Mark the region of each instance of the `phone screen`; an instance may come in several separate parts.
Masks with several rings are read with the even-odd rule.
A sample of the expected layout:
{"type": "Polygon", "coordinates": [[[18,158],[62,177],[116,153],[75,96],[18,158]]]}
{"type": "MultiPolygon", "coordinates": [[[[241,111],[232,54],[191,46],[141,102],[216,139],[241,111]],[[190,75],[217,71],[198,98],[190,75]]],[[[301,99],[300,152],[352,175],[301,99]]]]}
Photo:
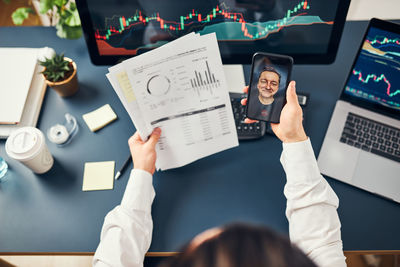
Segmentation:
{"type": "Polygon", "coordinates": [[[261,53],[256,53],[253,57],[252,68],[248,96],[246,116],[251,119],[259,120],[277,123],[279,122],[281,111],[286,101],[286,94],[287,86],[290,80],[290,76],[293,63],[293,59],[289,56],[261,53]]]}

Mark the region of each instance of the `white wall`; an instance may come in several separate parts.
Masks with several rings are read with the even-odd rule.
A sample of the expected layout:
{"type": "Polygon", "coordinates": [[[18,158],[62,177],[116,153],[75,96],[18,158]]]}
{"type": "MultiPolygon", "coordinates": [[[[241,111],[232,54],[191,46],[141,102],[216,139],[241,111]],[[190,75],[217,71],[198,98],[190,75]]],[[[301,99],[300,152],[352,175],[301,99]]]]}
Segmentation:
{"type": "Polygon", "coordinates": [[[347,16],[347,20],[368,20],[374,17],[382,19],[400,19],[400,0],[351,0],[349,11],[347,16]]]}

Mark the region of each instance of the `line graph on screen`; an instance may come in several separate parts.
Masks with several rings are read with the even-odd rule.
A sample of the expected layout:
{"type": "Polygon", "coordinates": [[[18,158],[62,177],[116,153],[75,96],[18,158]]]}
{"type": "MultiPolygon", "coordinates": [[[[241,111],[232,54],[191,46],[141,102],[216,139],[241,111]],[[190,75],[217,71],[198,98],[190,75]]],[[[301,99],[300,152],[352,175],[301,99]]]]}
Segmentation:
{"type": "Polygon", "coordinates": [[[386,89],[385,91],[387,96],[390,97],[396,96],[396,95],[400,93],[400,89],[394,90],[396,91],[391,92],[391,84],[384,74],[376,75],[378,74],[368,74],[363,76],[362,72],[354,69],[352,72],[357,78],[358,80],[359,81],[365,84],[372,82],[378,83],[383,82],[386,84],[386,89]]]}
{"type": "MultiPolygon", "coordinates": [[[[134,37],[140,31],[150,24],[166,35],[173,39],[177,38],[191,32],[196,32],[201,34],[205,34],[215,32],[219,41],[252,41],[266,39],[271,35],[278,32],[287,27],[300,26],[308,26],[316,24],[321,24],[332,25],[334,21],[324,21],[318,16],[308,14],[312,9],[308,0],[304,0],[293,6],[293,8],[287,10],[282,18],[263,22],[251,22],[246,19],[244,14],[231,11],[228,5],[223,3],[214,7],[207,13],[201,13],[193,9],[189,12],[178,17],[174,20],[168,20],[162,17],[161,13],[155,13],[150,15],[146,15],[140,10],[136,10],[132,16],[121,16],[115,15],[111,17],[105,18],[104,27],[95,29],[95,38],[100,51],[115,48],[113,53],[130,54],[135,55],[138,49],[126,49],[126,43],[134,37]]],[[[161,45],[166,42],[161,41],[157,43],[143,46],[138,48],[146,49],[150,49],[161,45]]]]}

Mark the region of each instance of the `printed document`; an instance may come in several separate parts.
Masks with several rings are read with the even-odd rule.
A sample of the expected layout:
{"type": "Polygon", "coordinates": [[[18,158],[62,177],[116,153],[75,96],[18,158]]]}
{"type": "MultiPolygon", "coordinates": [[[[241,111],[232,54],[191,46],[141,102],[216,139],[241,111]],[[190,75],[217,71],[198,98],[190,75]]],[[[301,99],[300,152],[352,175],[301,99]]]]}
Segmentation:
{"type": "Polygon", "coordinates": [[[156,168],[163,170],[184,166],[196,160],[239,145],[228,91],[217,41],[215,34],[200,35],[192,33],[142,55],[131,58],[109,69],[107,76],[109,80],[131,118],[142,139],[146,140],[155,127],[160,127],[162,131],[161,138],[156,147],[157,155],[156,168]]]}

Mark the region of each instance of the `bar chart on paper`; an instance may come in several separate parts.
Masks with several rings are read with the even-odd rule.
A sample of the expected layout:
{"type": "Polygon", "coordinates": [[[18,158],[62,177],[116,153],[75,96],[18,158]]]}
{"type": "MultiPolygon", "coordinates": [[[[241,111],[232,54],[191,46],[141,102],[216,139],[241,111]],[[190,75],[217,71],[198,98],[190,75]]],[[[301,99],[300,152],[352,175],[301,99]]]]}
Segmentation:
{"type": "Polygon", "coordinates": [[[220,81],[215,76],[215,74],[210,71],[210,68],[207,60],[205,61],[206,69],[201,71],[195,70],[194,73],[194,77],[190,79],[190,83],[192,88],[194,89],[199,97],[202,91],[207,91],[212,95],[214,94],[213,90],[220,86],[220,81]]]}

